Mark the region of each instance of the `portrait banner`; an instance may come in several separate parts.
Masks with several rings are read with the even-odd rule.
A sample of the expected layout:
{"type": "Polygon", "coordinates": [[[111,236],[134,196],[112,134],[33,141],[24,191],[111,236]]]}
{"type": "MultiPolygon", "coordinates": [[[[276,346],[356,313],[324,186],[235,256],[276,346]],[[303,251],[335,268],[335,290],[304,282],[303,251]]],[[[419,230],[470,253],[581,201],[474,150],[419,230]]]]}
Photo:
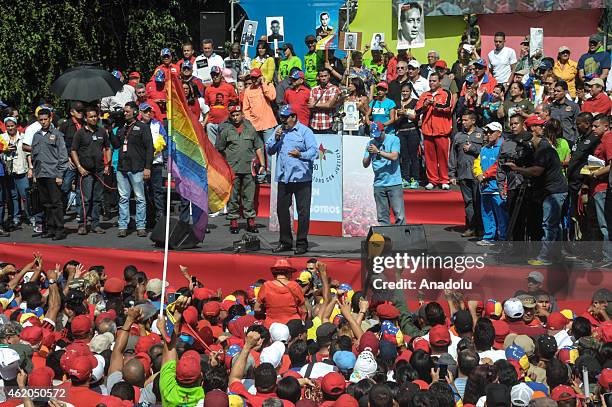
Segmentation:
{"type": "Polygon", "coordinates": [[[316,9],[315,36],[317,41],[316,48],[318,50],[333,49],[337,49],[338,25],[339,21],[338,14],[338,10],[331,10],[316,9]]]}
{"type": "Polygon", "coordinates": [[[266,28],[267,42],[269,43],[280,42],[284,42],[284,19],[281,15],[277,17],[266,17],[266,28]]]}
{"type": "Polygon", "coordinates": [[[254,46],[255,42],[256,34],[257,30],[258,22],[253,20],[245,20],[242,33],[240,38],[241,38],[240,44],[244,46],[244,45],[248,45],[250,47],[254,46]]]}
{"type": "Polygon", "coordinates": [[[340,49],[346,51],[356,51],[361,49],[361,39],[362,37],[360,32],[339,32],[339,39],[340,49]]]}
{"type": "Polygon", "coordinates": [[[385,42],[385,33],[373,33],[370,45],[370,49],[374,51],[380,51],[383,49],[381,45],[380,44],[385,42]]]}
{"type": "Polygon", "coordinates": [[[402,49],[423,48],[425,45],[425,29],[424,25],[425,21],[423,9],[423,1],[413,2],[400,3],[398,7],[397,20],[397,50],[402,49]]]}
{"type": "Polygon", "coordinates": [[[529,52],[531,57],[539,53],[539,54],[544,55],[544,37],[543,28],[536,28],[530,27],[530,48],[529,52]]]}
{"type": "Polygon", "coordinates": [[[346,131],[359,131],[359,113],[357,105],[357,102],[352,102],[348,101],[344,103],[344,106],[343,129],[346,131]]]}

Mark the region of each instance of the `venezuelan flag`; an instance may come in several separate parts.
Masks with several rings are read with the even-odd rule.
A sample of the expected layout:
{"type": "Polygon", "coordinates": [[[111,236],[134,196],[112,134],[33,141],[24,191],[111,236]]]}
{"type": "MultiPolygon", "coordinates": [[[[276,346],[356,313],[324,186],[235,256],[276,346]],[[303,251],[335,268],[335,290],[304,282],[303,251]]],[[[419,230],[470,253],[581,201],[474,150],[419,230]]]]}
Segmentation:
{"type": "Polygon", "coordinates": [[[169,163],[177,192],[192,203],[193,232],[199,239],[203,239],[208,221],[208,211],[217,212],[225,206],[229,199],[233,185],[234,175],[228,163],[215,148],[209,140],[197,118],[191,113],[186,100],[181,82],[176,75],[172,75],[168,88],[169,135],[168,140],[169,163]]]}

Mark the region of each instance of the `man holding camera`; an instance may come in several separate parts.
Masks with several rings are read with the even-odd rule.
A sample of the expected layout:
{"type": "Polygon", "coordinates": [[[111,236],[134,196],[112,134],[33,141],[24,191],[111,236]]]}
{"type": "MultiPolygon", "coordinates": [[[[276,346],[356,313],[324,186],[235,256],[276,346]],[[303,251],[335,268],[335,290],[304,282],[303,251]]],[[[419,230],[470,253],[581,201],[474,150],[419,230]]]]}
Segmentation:
{"type": "MultiPolygon", "coordinates": [[[[508,212],[510,219],[508,226],[507,236],[507,240],[512,241],[523,241],[526,239],[527,225],[527,205],[530,199],[530,189],[527,181],[522,174],[505,165],[499,165],[497,171],[498,182],[500,182],[500,196],[507,201],[508,212]]],[[[510,133],[505,138],[500,151],[500,164],[511,162],[521,166],[530,166],[533,161],[533,151],[530,144],[531,136],[525,129],[525,125],[523,117],[519,113],[511,116],[509,121],[510,133]]]]}
{"type": "Polygon", "coordinates": [[[507,162],[505,166],[525,177],[533,178],[533,192],[532,201],[537,204],[533,207],[541,207],[536,203],[541,203],[542,211],[542,225],[544,233],[542,240],[542,246],[536,259],[528,260],[529,264],[535,266],[544,266],[552,264],[553,252],[553,242],[561,240],[561,232],[560,223],[562,218],[564,202],[567,197],[568,188],[567,183],[562,171],[562,166],[558,155],[555,149],[544,136],[542,127],[545,121],[536,116],[531,116],[526,121],[527,126],[533,128],[531,142],[535,148],[532,165],[526,166],[519,166],[513,162],[507,162]]]}

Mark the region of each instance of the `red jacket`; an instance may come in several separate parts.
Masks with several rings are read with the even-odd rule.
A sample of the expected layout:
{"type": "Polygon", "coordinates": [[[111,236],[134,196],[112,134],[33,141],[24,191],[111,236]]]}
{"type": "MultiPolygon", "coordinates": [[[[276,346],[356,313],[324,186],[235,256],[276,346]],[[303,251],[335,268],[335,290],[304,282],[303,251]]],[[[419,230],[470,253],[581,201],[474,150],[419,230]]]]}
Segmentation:
{"type": "Polygon", "coordinates": [[[612,108],[612,102],[610,98],[603,90],[600,94],[595,97],[592,97],[584,101],[582,105],[582,112],[590,112],[594,114],[602,113],[608,115],[610,115],[612,108]]]}
{"type": "MultiPolygon", "coordinates": [[[[478,90],[482,91],[483,89],[487,94],[491,94],[497,83],[496,79],[489,73],[485,72],[482,79],[479,80],[479,85],[478,90]]],[[[460,96],[464,96],[466,92],[467,86],[467,82],[463,83],[461,91],[460,96]]]]}
{"type": "Polygon", "coordinates": [[[209,118],[208,122],[215,124],[221,123],[227,119],[229,115],[227,108],[230,102],[239,100],[238,99],[236,92],[233,86],[223,81],[217,86],[212,84],[205,88],[204,97],[206,104],[210,107],[209,118]]]}
{"type": "Polygon", "coordinates": [[[452,130],[452,96],[450,92],[444,89],[440,88],[435,92],[424,92],[420,97],[414,109],[422,115],[422,124],[421,129],[424,136],[449,136],[452,130]],[[433,99],[434,103],[425,107],[424,101],[433,99]]]}

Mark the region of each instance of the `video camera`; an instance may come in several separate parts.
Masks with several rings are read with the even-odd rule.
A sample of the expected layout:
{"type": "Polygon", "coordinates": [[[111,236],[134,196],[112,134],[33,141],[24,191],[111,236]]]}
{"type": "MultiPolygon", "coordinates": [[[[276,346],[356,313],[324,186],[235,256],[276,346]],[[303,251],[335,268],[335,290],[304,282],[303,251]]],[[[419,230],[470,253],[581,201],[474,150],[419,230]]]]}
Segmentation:
{"type": "Polygon", "coordinates": [[[533,155],[535,151],[535,146],[531,140],[531,138],[519,138],[521,139],[515,140],[516,144],[516,150],[501,154],[499,158],[500,162],[502,165],[509,162],[515,163],[518,167],[527,167],[531,165],[533,160],[533,155]]]}

